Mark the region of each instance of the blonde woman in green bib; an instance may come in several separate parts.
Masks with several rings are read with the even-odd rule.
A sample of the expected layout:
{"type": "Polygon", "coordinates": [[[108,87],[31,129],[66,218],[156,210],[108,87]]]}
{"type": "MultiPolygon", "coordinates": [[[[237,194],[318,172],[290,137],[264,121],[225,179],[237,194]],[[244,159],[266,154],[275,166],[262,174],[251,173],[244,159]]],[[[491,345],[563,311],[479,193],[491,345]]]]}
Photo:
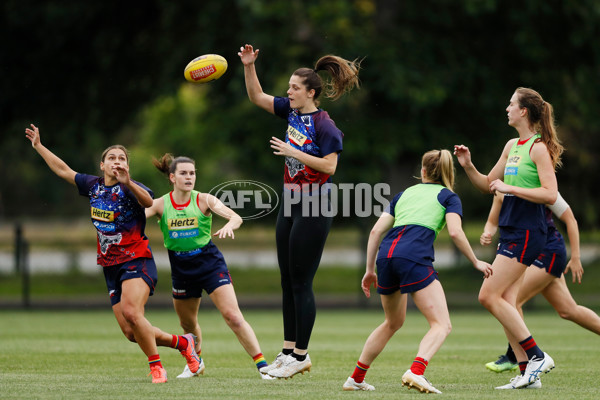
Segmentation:
{"type": "MultiPolygon", "coordinates": [[[[154,165],[162,172],[166,174],[173,187],[172,191],[155,200],[150,208],[146,208],[146,218],[157,216],[163,235],[164,243],[168,251],[171,268],[174,307],[184,332],[192,333],[198,337],[196,348],[200,361],[200,367],[196,373],[192,373],[187,366],[177,378],[188,378],[202,374],[205,368],[201,353],[201,330],[197,318],[203,289],[207,293],[248,354],[252,357],[257,369],[267,366],[254,332],[241,313],[228,269],[222,254],[211,240],[212,215],[216,214],[229,221],[213,235],[222,238],[234,238],[234,231],[242,225],[242,218],[213,195],[195,191],[196,172],[194,160],[187,157],[174,157],[167,153],[158,160],[153,160],[154,165]]],[[[272,379],[268,374],[259,374],[264,379],[272,379]]]]}
{"type": "Polygon", "coordinates": [[[538,346],[516,308],[515,300],[527,267],[539,256],[545,246],[548,227],[545,215],[545,204],[555,204],[558,194],[555,170],[560,164],[560,158],[563,148],[557,137],[552,106],[536,91],[528,88],[517,88],[506,109],[509,125],[517,131],[519,137],[508,140],[499,159],[488,175],[481,174],[472,163],[469,149],[463,145],[456,145],[454,153],[473,185],[486,194],[498,192],[505,194],[499,218],[500,239],[496,257],[492,265],[494,272],[493,276],[483,282],[479,295],[479,301],[502,325],[519,361],[520,373],[507,384],[496,389],[541,388],[540,375],[554,368],[554,360],[538,346]]]}

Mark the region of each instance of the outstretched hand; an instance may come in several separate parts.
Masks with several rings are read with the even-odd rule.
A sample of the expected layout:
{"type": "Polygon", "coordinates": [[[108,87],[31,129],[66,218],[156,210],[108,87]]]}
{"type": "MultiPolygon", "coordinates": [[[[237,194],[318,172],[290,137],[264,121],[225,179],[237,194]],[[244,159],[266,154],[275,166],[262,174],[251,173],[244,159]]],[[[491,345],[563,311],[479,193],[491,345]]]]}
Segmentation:
{"type": "Polygon", "coordinates": [[[232,239],[236,239],[235,238],[234,230],[238,228],[239,226],[239,222],[237,221],[230,221],[226,224],[220,229],[213,234],[213,236],[216,236],[222,239],[229,237],[232,239]]]}
{"type": "Polygon", "coordinates": [[[32,147],[36,147],[37,145],[41,143],[40,138],[39,128],[32,124],[31,125],[31,129],[27,128],[25,129],[26,137],[31,141],[32,147]]]}
{"type": "Polygon", "coordinates": [[[248,44],[245,44],[247,45],[241,47],[239,53],[238,51],[238,55],[245,66],[253,64],[256,60],[258,56],[259,52],[259,49],[258,49],[254,51],[253,46],[248,44]]]}

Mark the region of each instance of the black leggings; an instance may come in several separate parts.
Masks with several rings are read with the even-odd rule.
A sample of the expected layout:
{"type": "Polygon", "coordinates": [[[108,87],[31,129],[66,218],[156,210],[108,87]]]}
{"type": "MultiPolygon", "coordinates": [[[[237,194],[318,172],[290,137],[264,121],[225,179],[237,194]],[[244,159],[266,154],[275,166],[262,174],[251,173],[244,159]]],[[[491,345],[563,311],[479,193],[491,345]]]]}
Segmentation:
{"type": "Polygon", "coordinates": [[[314,324],[316,315],[316,309],[313,288],[313,280],[319,265],[326,239],[332,224],[332,217],[316,216],[302,216],[302,204],[295,204],[291,206],[291,215],[285,217],[284,212],[285,206],[281,204],[276,225],[276,239],[278,260],[281,276],[284,335],[284,341],[295,342],[298,349],[307,349],[314,324]]]}

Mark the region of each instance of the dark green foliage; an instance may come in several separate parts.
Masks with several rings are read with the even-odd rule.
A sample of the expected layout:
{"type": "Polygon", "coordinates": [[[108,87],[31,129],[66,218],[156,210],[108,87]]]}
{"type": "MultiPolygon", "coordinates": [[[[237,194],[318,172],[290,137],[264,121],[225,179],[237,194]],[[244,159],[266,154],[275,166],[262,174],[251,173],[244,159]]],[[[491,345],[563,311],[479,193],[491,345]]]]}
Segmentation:
{"type": "MultiPolygon", "coordinates": [[[[567,146],[563,169],[558,172],[559,188],[584,227],[598,227],[600,216],[596,210],[597,188],[590,180],[600,172],[596,155],[599,151],[598,83],[600,8],[594,0],[509,2],[497,0],[426,0],[414,3],[385,0],[280,1],[230,0],[216,2],[166,1],[80,3],[56,1],[7,0],[0,7],[0,33],[3,58],[0,80],[0,145],[4,152],[0,164],[0,215],[9,217],[84,212],[85,208],[68,185],[58,183],[21,135],[25,126],[32,121],[42,128],[42,140],[77,171],[95,173],[102,148],[119,141],[134,149],[133,175],[160,193],[169,188],[150,164],[150,157],[170,152],[192,156],[200,162],[200,191],[228,179],[257,179],[279,187],[283,160],[272,155],[268,143],[269,136],[282,136],[286,123],[251,105],[244,92],[243,69],[236,54],[240,46],[249,42],[262,50],[256,66],[264,91],[284,97],[289,76],[298,66],[312,66],[321,55],[332,53],[349,59],[364,58],[360,89],[335,102],[323,99],[322,104],[345,134],[345,146],[335,178],[335,182],[391,182],[394,192],[411,183],[422,153],[433,148],[451,148],[457,142],[469,145],[479,170],[487,172],[496,161],[505,142],[515,134],[507,124],[504,109],[517,86],[535,87],[555,107],[561,140],[567,146]],[[195,55],[218,52],[229,60],[229,71],[219,80],[203,87],[186,88],[182,75],[183,68],[195,55]],[[52,193],[43,183],[51,182],[52,193]]],[[[460,170],[457,191],[463,198],[467,215],[485,217],[490,202],[474,191],[460,170]]]]}

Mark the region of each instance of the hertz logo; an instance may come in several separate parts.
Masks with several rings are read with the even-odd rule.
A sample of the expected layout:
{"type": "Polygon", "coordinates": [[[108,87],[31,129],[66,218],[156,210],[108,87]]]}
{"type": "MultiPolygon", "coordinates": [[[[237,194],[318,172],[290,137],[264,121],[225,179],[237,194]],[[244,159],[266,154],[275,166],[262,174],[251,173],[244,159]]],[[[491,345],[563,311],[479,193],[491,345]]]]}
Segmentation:
{"type": "Polygon", "coordinates": [[[112,211],[103,210],[98,208],[92,207],[91,210],[91,215],[92,219],[93,219],[106,222],[113,222],[114,220],[114,212],[112,211]]]}
{"type": "Polygon", "coordinates": [[[512,156],[508,158],[507,163],[507,164],[511,164],[511,165],[515,164],[519,164],[520,163],[520,159],[521,157],[517,155],[518,156],[512,156]]]}
{"type": "Polygon", "coordinates": [[[305,142],[307,140],[307,136],[303,134],[293,127],[292,126],[288,126],[287,133],[289,138],[295,142],[293,143],[299,144],[297,145],[302,146],[305,142]]]}
{"type": "Polygon", "coordinates": [[[197,218],[178,218],[174,219],[168,219],[167,223],[168,229],[173,230],[183,229],[196,228],[198,227],[198,222],[197,218]]]}

